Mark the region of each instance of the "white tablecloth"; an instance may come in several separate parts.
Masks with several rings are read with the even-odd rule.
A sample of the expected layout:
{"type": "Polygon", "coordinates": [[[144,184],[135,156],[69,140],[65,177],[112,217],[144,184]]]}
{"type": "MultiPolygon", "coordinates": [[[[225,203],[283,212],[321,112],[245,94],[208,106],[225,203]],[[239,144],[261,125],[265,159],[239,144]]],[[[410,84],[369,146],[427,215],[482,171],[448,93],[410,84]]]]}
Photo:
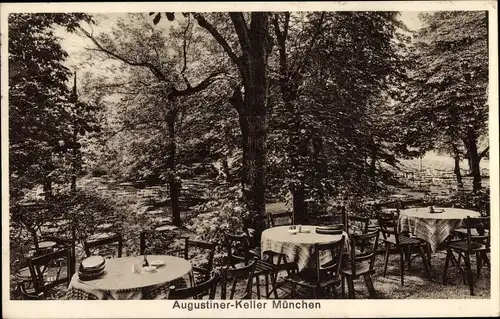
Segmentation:
{"type": "MultiPolygon", "coordinates": [[[[299,271],[309,268],[315,267],[315,260],[312,260],[314,243],[331,243],[348,238],[347,234],[345,233],[337,235],[329,235],[319,234],[315,232],[316,226],[303,226],[301,227],[310,229],[310,233],[305,233],[291,234],[288,232],[289,226],[278,226],[280,227],[269,228],[262,233],[261,240],[261,252],[270,251],[287,255],[288,261],[295,262],[298,266],[299,271]]],[[[330,252],[324,251],[320,257],[320,262],[323,264],[329,261],[333,258],[330,252]]],[[[344,246],[349,242],[346,239],[344,246]]]]}
{"type": "Polygon", "coordinates": [[[171,285],[178,287],[192,286],[193,282],[193,276],[191,263],[184,259],[172,256],[152,255],[147,257],[149,262],[160,260],[164,261],[165,265],[158,268],[156,272],[152,273],[142,273],[136,274],[132,273],[132,265],[136,264],[140,265],[144,256],[130,257],[126,257],[106,260],[106,274],[97,280],[85,281],[80,280],[77,273],[72,277],[67,295],[67,299],[83,300],[88,299],[106,300],[159,299],[166,298],[171,285]]]}
{"type": "Polygon", "coordinates": [[[401,211],[398,225],[400,231],[410,232],[417,237],[424,240],[430,244],[432,250],[436,251],[439,244],[445,241],[452,231],[462,225],[462,221],[468,216],[473,217],[479,217],[480,213],[475,211],[455,208],[441,208],[437,207],[436,210],[444,209],[444,212],[440,213],[430,213],[430,207],[421,207],[403,210],[401,211]]]}

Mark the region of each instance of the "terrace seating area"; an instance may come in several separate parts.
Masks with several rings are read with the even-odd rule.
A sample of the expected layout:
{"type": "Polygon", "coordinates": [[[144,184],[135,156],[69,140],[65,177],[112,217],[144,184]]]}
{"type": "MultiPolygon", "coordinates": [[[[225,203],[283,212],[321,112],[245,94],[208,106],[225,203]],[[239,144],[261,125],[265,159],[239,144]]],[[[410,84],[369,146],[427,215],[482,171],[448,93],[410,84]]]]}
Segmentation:
{"type": "MultiPolygon", "coordinates": [[[[325,220],[315,225],[296,225],[292,211],[270,211],[262,220],[266,226],[257,239],[254,220],[245,223],[242,228],[226,230],[222,242],[199,241],[192,234],[176,240],[183,244],[171,250],[173,228],[166,225],[138,233],[132,240],[139,243],[139,252],[125,255],[127,240],[113,227],[96,227],[95,232],[81,242],[63,235],[57,225],[71,225],[71,222],[47,223],[44,234],[26,257],[27,266],[17,273],[16,291],[22,299],[67,299],[71,300],[120,299],[292,299],[394,298],[403,291],[410,293],[423,287],[432,287],[433,291],[453,289],[471,297],[489,295],[489,262],[490,246],[489,217],[476,211],[447,207],[428,206],[424,198],[412,198],[397,194],[384,200],[367,200],[367,207],[371,217],[351,211],[341,205],[325,220]],[[82,254],[77,253],[81,245],[82,254]]],[[[102,223],[111,223],[108,218],[102,223]]]]}

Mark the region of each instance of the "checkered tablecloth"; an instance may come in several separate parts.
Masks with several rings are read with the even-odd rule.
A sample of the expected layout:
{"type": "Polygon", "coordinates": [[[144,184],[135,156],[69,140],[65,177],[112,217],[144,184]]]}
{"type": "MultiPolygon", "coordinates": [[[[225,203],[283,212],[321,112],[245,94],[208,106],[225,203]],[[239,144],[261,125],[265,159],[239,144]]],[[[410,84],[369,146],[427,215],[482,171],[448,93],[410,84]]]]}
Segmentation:
{"type": "MultiPolygon", "coordinates": [[[[281,226],[268,229],[263,232],[261,238],[261,251],[263,255],[265,251],[271,251],[286,255],[289,262],[296,262],[299,271],[310,268],[314,268],[316,262],[313,257],[313,248],[315,243],[330,243],[345,239],[344,248],[345,253],[349,251],[348,244],[348,237],[347,233],[336,235],[329,235],[317,234],[315,231],[316,226],[302,226],[310,229],[309,233],[290,234],[288,231],[289,226],[281,226]]],[[[320,263],[324,264],[332,260],[332,253],[324,250],[320,256],[320,263]]]]}
{"type": "Polygon", "coordinates": [[[438,247],[454,230],[462,225],[462,221],[468,216],[473,217],[479,217],[481,213],[469,210],[453,208],[436,208],[436,210],[444,209],[444,212],[440,213],[430,213],[430,207],[422,207],[420,208],[414,208],[401,211],[398,223],[398,230],[404,232],[409,232],[419,238],[424,240],[430,244],[432,251],[436,251],[438,247]]]}

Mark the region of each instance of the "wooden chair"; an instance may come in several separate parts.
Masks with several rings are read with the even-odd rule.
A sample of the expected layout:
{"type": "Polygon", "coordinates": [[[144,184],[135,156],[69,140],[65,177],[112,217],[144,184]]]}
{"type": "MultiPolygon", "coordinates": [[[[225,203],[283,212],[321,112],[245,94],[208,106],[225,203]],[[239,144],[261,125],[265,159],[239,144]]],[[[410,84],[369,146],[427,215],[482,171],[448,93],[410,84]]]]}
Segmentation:
{"type": "Polygon", "coordinates": [[[268,224],[272,227],[283,226],[292,225],[293,223],[293,216],[292,212],[283,212],[281,213],[267,213],[268,224]],[[289,219],[284,223],[277,223],[277,221],[283,219],[289,219]]]}
{"type": "MultiPolygon", "coordinates": [[[[204,242],[192,240],[186,237],[185,239],[184,248],[167,251],[167,255],[176,255],[180,254],[183,258],[187,260],[192,260],[195,256],[189,253],[192,252],[192,249],[203,250],[208,251],[208,256],[206,262],[201,265],[193,265],[193,270],[195,274],[196,282],[204,282],[208,280],[213,269],[213,262],[215,253],[216,245],[215,243],[204,242]]],[[[143,254],[143,252],[140,253],[143,254]]]]}
{"type": "Polygon", "coordinates": [[[351,248],[349,260],[347,264],[349,266],[341,270],[342,282],[342,293],[344,293],[344,283],[347,279],[348,286],[349,298],[353,299],[355,298],[354,285],[354,279],[363,276],[368,290],[371,297],[375,299],[375,290],[372,281],[371,276],[374,272],[375,257],[377,252],[378,239],[379,235],[379,230],[364,234],[354,234],[350,235],[351,248]],[[356,247],[360,246],[360,243],[365,249],[362,251],[356,251],[356,247]]]}
{"type": "Polygon", "coordinates": [[[271,279],[272,291],[277,299],[278,299],[276,281],[278,272],[282,270],[286,270],[292,265],[288,264],[282,265],[277,265],[261,260],[259,255],[255,252],[250,250],[249,247],[248,237],[245,235],[237,235],[225,233],[225,242],[227,254],[227,263],[233,270],[243,265],[247,265],[254,260],[256,261],[254,276],[256,280],[257,296],[260,300],[261,295],[260,292],[260,275],[265,277],[266,298],[270,298],[269,279],[271,279]]]}
{"type": "Polygon", "coordinates": [[[313,250],[313,257],[316,264],[314,272],[312,273],[307,270],[299,273],[295,272],[286,279],[292,283],[292,294],[291,298],[294,299],[297,285],[309,288],[313,290],[314,299],[318,299],[318,297],[323,297],[325,296],[321,293],[331,289],[335,298],[339,297],[335,288],[340,282],[339,276],[342,265],[344,241],[346,239],[342,236],[342,240],[333,243],[321,244],[315,244],[313,250]],[[321,263],[321,253],[328,251],[332,254],[332,260],[325,263],[321,263]]]}
{"type": "Polygon", "coordinates": [[[110,258],[114,258],[114,254],[112,255],[108,253],[115,253],[110,248],[105,246],[113,245],[112,246],[116,245],[116,257],[118,258],[122,257],[123,243],[122,236],[120,234],[109,237],[92,241],[84,241],[84,249],[86,253],[87,257],[90,257],[96,249],[99,249],[99,254],[102,255],[102,251],[104,251],[106,256],[102,257],[110,258]]]}
{"type": "Polygon", "coordinates": [[[171,286],[169,290],[168,300],[185,299],[203,299],[204,296],[208,296],[208,299],[212,300],[215,299],[215,296],[217,285],[220,279],[220,275],[215,274],[206,281],[194,286],[195,287],[181,288],[177,289],[175,286],[171,286]]]}
{"type": "Polygon", "coordinates": [[[71,247],[66,248],[43,255],[35,257],[29,259],[29,267],[34,289],[34,294],[25,291],[25,294],[35,296],[36,299],[46,299],[55,297],[51,293],[52,289],[62,284],[68,286],[71,278],[73,276],[71,264],[72,264],[72,260],[71,247]],[[66,267],[66,271],[62,270],[66,267]]]}
{"type": "Polygon", "coordinates": [[[370,221],[368,217],[364,217],[352,215],[349,215],[347,218],[348,224],[346,228],[349,235],[350,234],[365,234],[368,232],[368,228],[369,224],[370,221]]]}
{"type": "Polygon", "coordinates": [[[406,236],[398,232],[395,216],[393,216],[392,222],[379,219],[380,232],[384,238],[382,240],[385,244],[384,273],[383,272],[385,278],[391,248],[394,247],[396,252],[400,254],[400,271],[401,285],[404,285],[404,277],[405,259],[408,263],[408,268],[411,269],[411,254],[416,248],[418,255],[422,258],[425,269],[428,274],[429,278],[431,278],[430,269],[430,262],[425,255],[424,247],[429,246],[426,242],[420,239],[406,236]]]}
{"type": "Polygon", "coordinates": [[[253,279],[255,276],[255,272],[257,264],[257,259],[254,259],[248,264],[242,267],[233,269],[229,266],[227,266],[222,269],[221,283],[221,299],[226,299],[227,295],[227,288],[228,284],[231,284],[231,288],[229,296],[229,299],[252,299],[253,285],[253,279]],[[238,298],[234,297],[236,290],[236,286],[238,281],[246,281],[245,286],[244,294],[238,298]]]}
{"type": "Polygon", "coordinates": [[[490,238],[488,229],[489,225],[489,219],[486,221],[485,217],[473,218],[469,217],[465,220],[466,230],[466,234],[465,239],[454,240],[452,239],[447,241],[447,256],[445,262],[443,277],[443,284],[446,284],[446,276],[450,260],[456,266],[457,266],[464,280],[464,283],[467,282],[469,286],[470,294],[474,296],[474,281],[473,277],[470,257],[476,255],[477,270],[479,275],[481,264],[484,261],[489,264],[489,260],[486,253],[489,251],[490,238]],[[460,265],[460,260],[463,258],[465,265],[465,272],[460,265]],[[454,252],[458,255],[459,259],[455,259],[454,252]]]}
{"type": "Polygon", "coordinates": [[[176,249],[172,250],[170,246],[174,239],[174,235],[167,231],[149,230],[151,231],[144,231],[140,233],[140,254],[146,254],[169,255],[173,255],[184,259],[184,248],[176,249]]]}
{"type": "MultiPolygon", "coordinates": [[[[393,213],[386,213],[380,210],[378,211],[377,212],[377,220],[379,228],[380,229],[384,228],[393,232],[394,232],[394,227],[395,223],[394,220],[395,218],[393,213]]],[[[382,236],[386,239],[386,234],[385,232],[381,232],[382,236]]]]}
{"type": "MultiPolygon", "coordinates": [[[[260,249],[260,240],[255,237],[253,231],[254,223],[256,220],[265,224],[272,227],[268,213],[266,216],[259,216],[250,220],[244,220],[244,232],[248,238],[249,248],[251,252],[255,255],[260,257],[261,254],[260,249]]],[[[265,251],[261,253],[264,257],[264,260],[276,265],[285,264],[287,263],[287,255],[283,254],[272,251],[265,251]],[[278,259],[275,261],[276,257],[278,259]]],[[[291,214],[290,212],[285,214],[291,214]]],[[[290,217],[289,215],[285,217],[290,217]]]]}
{"type": "Polygon", "coordinates": [[[328,225],[335,224],[340,225],[338,224],[343,224],[344,226],[344,230],[346,229],[347,225],[347,214],[346,207],[344,206],[337,206],[335,210],[330,213],[330,216],[328,225]]]}

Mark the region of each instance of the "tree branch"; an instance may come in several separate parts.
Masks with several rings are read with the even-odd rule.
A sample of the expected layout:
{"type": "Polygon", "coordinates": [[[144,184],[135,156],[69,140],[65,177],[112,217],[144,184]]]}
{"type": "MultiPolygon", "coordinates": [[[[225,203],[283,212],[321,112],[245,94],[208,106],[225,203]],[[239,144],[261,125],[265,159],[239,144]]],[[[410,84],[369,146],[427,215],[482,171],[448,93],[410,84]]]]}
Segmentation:
{"type": "Polygon", "coordinates": [[[246,21],[245,20],[242,12],[230,12],[229,15],[232,21],[240,43],[242,52],[248,52],[248,48],[250,47],[250,41],[249,32],[246,21]]]}
{"type": "Polygon", "coordinates": [[[481,159],[488,154],[489,150],[489,146],[487,147],[479,154],[479,158],[481,158],[481,159]]]}
{"type": "Polygon", "coordinates": [[[236,65],[240,66],[240,60],[236,54],[234,53],[232,49],[227,42],[212,24],[207,21],[200,13],[192,13],[193,17],[197,20],[198,24],[209,32],[219,44],[220,44],[231,59],[236,65]]]}
{"type": "Polygon", "coordinates": [[[99,50],[114,58],[123,62],[129,65],[134,66],[146,67],[161,81],[165,82],[170,83],[166,76],[157,67],[152,64],[148,62],[144,62],[134,61],[122,56],[117,53],[110,50],[106,48],[95,38],[87,31],[81,27],[79,28],[94,44],[99,50]]]}
{"type": "Polygon", "coordinates": [[[187,40],[187,33],[191,25],[191,19],[189,14],[188,17],[188,22],[185,29],[184,28],[183,37],[183,67],[181,71],[181,75],[185,82],[188,87],[192,87],[191,86],[185,74],[187,67],[187,45],[188,47],[187,40]]]}
{"type": "Polygon", "coordinates": [[[218,80],[217,76],[221,74],[223,74],[223,72],[219,71],[215,71],[197,85],[193,87],[189,85],[186,89],[182,90],[178,90],[174,87],[171,92],[168,93],[168,98],[169,100],[173,100],[174,98],[179,97],[190,95],[201,91],[208,87],[211,84],[218,80]]]}

